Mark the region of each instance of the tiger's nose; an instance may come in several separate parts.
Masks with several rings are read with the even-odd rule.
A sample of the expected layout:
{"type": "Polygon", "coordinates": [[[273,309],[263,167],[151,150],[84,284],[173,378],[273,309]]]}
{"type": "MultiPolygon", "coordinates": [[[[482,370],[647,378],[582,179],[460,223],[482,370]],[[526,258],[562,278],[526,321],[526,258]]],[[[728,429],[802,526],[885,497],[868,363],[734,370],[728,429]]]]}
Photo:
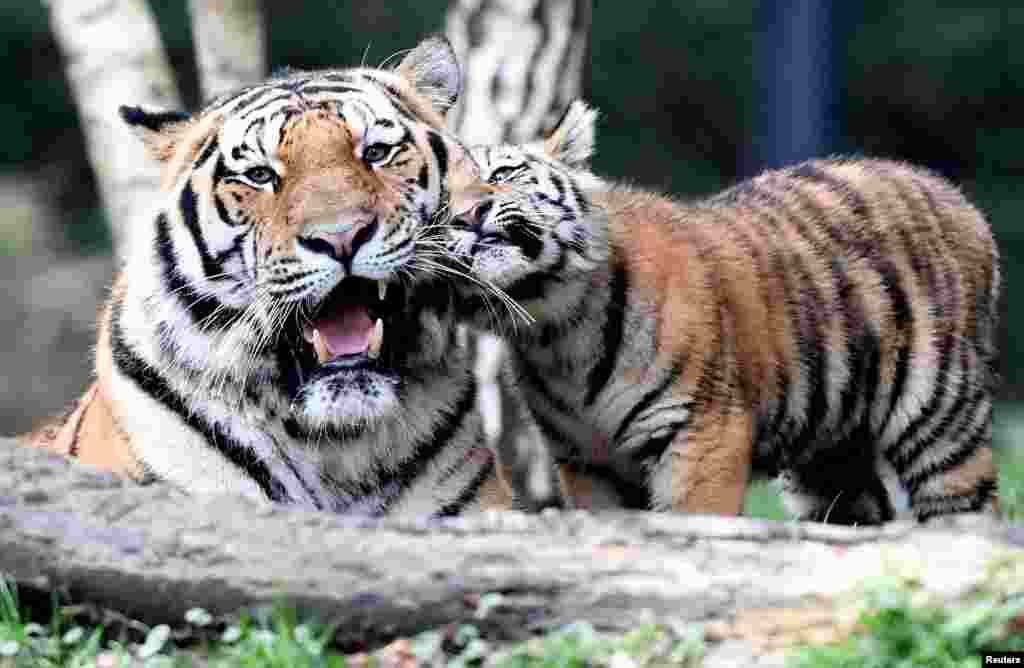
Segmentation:
{"type": "Polygon", "coordinates": [[[328,255],[348,267],[360,248],[375,235],[378,225],[377,217],[373,217],[358,221],[348,226],[345,230],[340,232],[330,231],[317,231],[298,239],[307,249],[328,255]]]}
{"type": "Polygon", "coordinates": [[[479,230],[484,222],[493,205],[490,200],[486,200],[475,205],[465,212],[455,217],[453,222],[459,227],[474,230],[479,230]]]}

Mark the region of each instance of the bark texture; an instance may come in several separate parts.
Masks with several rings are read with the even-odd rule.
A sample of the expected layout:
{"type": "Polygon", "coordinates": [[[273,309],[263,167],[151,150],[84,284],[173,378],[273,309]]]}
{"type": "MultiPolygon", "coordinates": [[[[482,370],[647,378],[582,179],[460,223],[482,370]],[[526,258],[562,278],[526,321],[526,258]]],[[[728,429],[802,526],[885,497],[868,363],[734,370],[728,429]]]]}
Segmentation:
{"type": "Polygon", "coordinates": [[[102,200],[106,209],[116,247],[123,250],[133,222],[150,211],[160,181],[159,167],[146,153],[141,143],[118,117],[118,105],[139,105],[154,110],[181,109],[181,100],[153,18],[144,0],[48,0],[52,28],[65,58],[68,76],[85,134],[90,162],[96,175],[102,200]]]}
{"type": "Polygon", "coordinates": [[[594,516],[584,513],[492,514],[459,518],[441,523],[375,520],[257,506],[239,498],[192,498],[163,485],[140,487],[94,472],[51,455],[0,441],[0,570],[27,585],[64,589],[76,598],[114,609],[149,623],[180,622],[186,609],[198,605],[220,615],[283,598],[305,612],[339,622],[340,639],[356,647],[456,621],[474,621],[481,594],[499,592],[504,598],[482,623],[507,639],[577,620],[589,620],[601,629],[628,630],[648,621],[674,626],[703,622],[710,650],[705,665],[772,665],[778,649],[798,640],[826,638],[849,628],[859,602],[853,591],[865,577],[883,574],[916,577],[924,591],[951,602],[968,595],[998,564],[1024,579],[1024,531],[979,517],[964,517],[917,528],[902,523],[869,529],[711,517],[645,513],[594,516]]]}
{"type": "Polygon", "coordinates": [[[201,90],[204,98],[210,99],[253,83],[265,78],[267,69],[266,44],[262,6],[261,0],[190,0],[189,7],[191,13],[193,33],[201,90]]]}
{"type": "Polygon", "coordinates": [[[468,143],[524,142],[535,139],[554,123],[570,101],[581,95],[591,16],[591,0],[454,0],[447,17],[446,30],[464,68],[463,92],[454,116],[456,132],[468,143]]]}

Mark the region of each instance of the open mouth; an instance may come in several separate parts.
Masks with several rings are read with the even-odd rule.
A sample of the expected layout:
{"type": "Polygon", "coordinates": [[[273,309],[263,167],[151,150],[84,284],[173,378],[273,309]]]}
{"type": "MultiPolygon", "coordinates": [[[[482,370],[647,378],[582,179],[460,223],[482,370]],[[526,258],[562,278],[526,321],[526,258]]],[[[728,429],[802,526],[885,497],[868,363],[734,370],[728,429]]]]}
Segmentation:
{"type": "Polygon", "coordinates": [[[401,310],[404,297],[400,284],[349,276],[341,281],[316,307],[302,325],[300,335],[293,337],[297,346],[296,357],[299,385],[342,370],[352,370],[382,366],[390,347],[386,339],[390,317],[401,310]]]}

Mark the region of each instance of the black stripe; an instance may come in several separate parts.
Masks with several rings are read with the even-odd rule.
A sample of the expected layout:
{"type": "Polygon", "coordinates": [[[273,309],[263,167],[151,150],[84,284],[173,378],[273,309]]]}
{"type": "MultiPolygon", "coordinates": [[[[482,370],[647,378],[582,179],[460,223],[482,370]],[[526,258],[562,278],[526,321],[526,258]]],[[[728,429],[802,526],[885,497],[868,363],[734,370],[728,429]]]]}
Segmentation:
{"type": "Polygon", "coordinates": [[[573,177],[570,175],[566,176],[575,200],[580,212],[584,216],[589,215],[591,208],[590,203],[583,194],[580,188],[573,177]]]}
{"type": "MultiPolygon", "coordinates": [[[[272,95],[273,90],[269,90],[268,93],[272,96],[265,101],[257,105],[247,109],[238,115],[241,117],[246,117],[259,112],[271,105],[279,101],[292,97],[292,92],[285,92],[278,95],[272,95]]],[[[277,114],[272,114],[271,117],[272,117],[277,114]]],[[[262,120],[265,122],[265,119],[257,119],[262,120]]],[[[248,129],[246,133],[248,135],[248,129]]]]}
{"type": "Polygon", "coordinates": [[[649,408],[664,395],[682,374],[685,369],[689,357],[687,353],[678,353],[675,358],[668,372],[655,387],[648,391],[630,410],[626,415],[615,432],[612,440],[616,444],[630,426],[640,414],[649,408]]]}
{"type": "Polygon", "coordinates": [[[559,412],[567,414],[574,414],[578,411],[573,408],[561,397],[552,392],[545,381],[538,373],[537,369],[519,354],[517,356],[516,365],[520,372],[520,380],[525,382],[531,390],[537,394],[544,404],[559,412]]]}
{"type": "Polygon", "coordinates": [[[288,85],[284,84],[273,86],[269,86],[260,84],[254,87],[242,90],[237,94],[219,104],[217,108],[222,108],[232,103],[238,103],[232,113],[239,116],[243,115],[247,111],[246,107],[265,95],[272,92],[276,89],[287,89],[288,85]]]}
{"type": "Polygon", "coordinates": [[[192,318],[193,323],[203,329],[210,327],[222,328],[232,325],[242,317],[241,311],[225,305],[212,295],[200,295],[184,277],[176,269],[177,260],[170,235],[169,221],[165,213],[161,212],[156,218],[157,234],[156,244],[164,285],[170,295],[179,301],[192,318]]]}
{"type": "Polygon", "coordinates": [[[794,176],[825,185],[833,192],[839,195],[841,199],[847,200],[854,215],[864,218],[869,217],[869,208],[863,196],[848,183],[814,163],[804,163],[791,170],[794,176]]]}
{"type": "Polygon", "coordinates": [[[379,512],[384,515],[392,507],[444,449],[450,446],[469,414],[474,413],[477,391],[475,381],[469,380],[459,400],[452,411],[447,413],[445,419],[434,431],[429,441],[416,444],[412,450],[412,455],[396,467],[394,472],[380,479],[380,486],[390,491],[379,512]]]}
{"type": "Polygon", "coordinates": [[[230,437],[219,424],[208,422],[190,408],[182,398],[171,388],[163,377],[134,351],[125,341],[121,327],[121,302],[113,301],[111,315],[111,344],[114,362],[120,371],[132,380],[142,391],[174,413],[188,426],[203,436],[204,441],[256,483],[271,501],[289,501],[289,496],[283,484],[275,478],[265,463],[250,449],[230,437]]]}
{"type": "MultiPolygon", "coordinates": [[[[542,237],[542,231],[538,225],[522,216],[514,215],[508,223],[503,225],[502,231],[512,244],[518,247],[529,260],[536,261],[544,247],[544,241],[542,237]]],[[[555,239],[561,245],[562,241],[555,239]]]]}
{"type": "Polygon", "coordinates": [[[163,479],[153,471],[143,462],[139,462],[143,470],[142,476],[136,480],[137,484],[141,486],[146,486],[155,484],[163,481],[163,479]]]}
{"type": "Polygon", "coordinates": [[[454,500],[444,505],[436,514],[440,517],[448,517],[457,515],[471,502],[478,498],[479,491],[482,486],[489,478],[493,476],[495,469],[493,458],[471,479],[467,485],[454,500]]]}
{"type": "Polygon", "coordinates": [[[979,511],[997,490],[997,480],[993,478],[986,478],[980,480],[975,490],[977,495],[969,508],[972,511],[979,511]]]}
{"type": "Polygon", "coordinates": [[[219,142],[215,134],[207,143],[192,167],[193,171],[197,170],[204,166],[209,159],[216,152],[219,147],[219,142]]]}
{"type": "Polygon", "coordinates": [[[989,500],[997,488],[997,481],[992,478],[985,478],[978,481],[977,485],[972,491],[943,496],[931,495],[919,498],[917,503],[939,505],[947,505],[954,501],[971,500],[966,508],[951,510],[945,510],[925,511],[918,515],[918,519],[923,521],[933,517],[951,512],[977,512],[989,500]]]}
{"type": "Polygon", "coordinates": [[[330,94],[343,94],[352,93],[365,95],[367,90],[345,85],[312,84],[302,87],[300,91],[302,95],[315,95],[323,93],[330,94]]]}
{"type": "MultiPolygon", "coordinates": [[[[914,337],[915,322],[907,294],[900,286],[900,274],[890,259],[882,257],[878,262],[883,287],[889,295],[893,306],[893,315],[898,326],[906,330],[904,344],[898,349],[896,374],[891,392],[889,407],[878,434],[884,433],[893,416],[909,375],[910,347],[914,337]]],[[[929,290],[929,301],[938,306],[939,294],[938,275],[928,257],[942,258],[945,254],[932,248],[922,251],[923,239],[912,239],[906,225],[897,226],[903,246],[903,250],[909,259],[915,278],[926,278],[929,290]]],[[[907,205],[916,220],[923,222],[928,217],[905,191],[903,179],[894,177],[886,179],[896,190],[898,195],[907,205]]],[[[931,213],[938,221],[940,213],[933,208],[931,213]]],[[[926,201],[930,193],[923,191],[926,201]]]]}
{"type": "MultiPolygon", "coordinates": [[[[506,294],[520,302],[544,299],[552,285],[564,283],[564,279],[553,267],[552,270],[533,273],[516,280],[505,288],[506,294]]],[[[564,264],[565,251],[560,247],[560,262],[564,264]]]]}
{"type": "Polygon", "coordinates": [[[572,336],[574,331],[588,322],[590,293],[589,291],[580,298],[570,312],[564,315],[561,319],[544,322],[539,328],[530,328],[526,334],[534,336],[538,347],[542,349],[551,348],[560,338],[572,336]]]}
{"type": "Polygon", "coordinates": [[[237,234],[234,238],[230,247],[223,251],[219,252],[213,257],[218,264],[222,265],[234,255],[239,255],[244,267],[245,263],[243,243],[246,237],[251,231],[250,229],[237,234]]]}
{"type": "Polygon", "coordinates": [[[553,457],[559,461],[573,461],[583,459],[579,446],[574,439],[564,431],[544,412],[531,407],[530,414],[540,431],[553,457]]]}
{"type": "Polygon", "coordinates": [[[323,505],[313,489],[301,474],[294,462],[288,454],[286,449],[281,447],[277,441],[271,437],[275,445],[275,451],[278,456],[284,463],[311,499],[315,508],[319,510],[324,509],[323,505]]]}
{"type": "Polygon", "coordinates": [[[566,196],[566,186],[562,179],[557,172],[552,172],[548,174],[549,179],[557,191],[559,196],[555,203],[562,206],[561,207],[564,211],[567,207],[565,202],[566,196]]]}
{"type": "MultiPolygon", "coordinates": [[[[949,389],[947,380],[952,366],[953,359],[954,336],[945,334],[940,340],[938,349],[940,357],[938,372],[932,386],[932,392],[928,402],[919,413],[901,433],[899,437],[894,443],[887,447],[885,453],[886,457],[893,461],[898,473],[904,472],[900,464],[906,461],[899,457],[904,446],[915,439],[920,431],[938,412],[949,389]]],[[[969,383],[968,378],[960,378],[961,385],[969,383]]]]}
{"type": "Polygon", "coordinates": [[[946,473],[959,466],[972,456],[983,443],[988,436],[992,414],[992,405],[988,404],[985,411],[977,425],[968,438],[962,442],[952,453],[948,453],[944,458],[931,464],[914,474],[907,477],[903,482],[912,496],[921,485],[934,476],[946,473]]]}
{"type": "MultiPolygon", "coordinates": [[[[337,425],[328,423],[319,425],[312,429],[307,428],[301,424],[293,417],[288,417],[282,423],[287,435],[294,440],[314,442],[320,440],[327,441],[338,444],[342,444],[359,438],[366,434],[366,426],[361,424],[351,424],[337,425]]],[[[284,360],[283,365],[288,363],[284,360]]]]}
{"type": "Polygon", "coordinates": [[[230,226],[236,226],[237,224],[231,217],[220,195],[214,191],[213,196],[218,215],[222,222],[230,226]]]}
{"type": "Polygon", "coordinates": [[[341,72],[318,73],[316,77],[309,81],[317,81],[322,80],[336,82],[343,82],[352,83],[354,80],[352,72],[346,71],[339,71],[341,72]]]}
{"type": "Polygon", "coordinates": [[[933,427],[930,433],[907,450],[903,449],[894,453],[892,462],[899,474],[913,467],[915,462],[941,439],[956,442],[968,427],[975,415],[975,411],[963,412],[968,405],[977,407],[986,394],[985,390],[971,391],[974,385],[969,379],[969,367],[968,358],[971,352],[965,347],[961,357],[961,381],[955,400],[939,423],[933,427]],[[962,418],[956,429],[951,434],[949,432],[957,418],[962,418]]]}
{"type": "Polygon", "coordinates": [[[801,370],[805,370],[800,378],[807,381],[807,401],[804,407],[805,420],[797,433],[798,423],[784,409],[779,417],[780,426],[785,415],[787,445],[782,454],[785,459],[799,457],[816,435],[818,427],[827,410],[827,399],[825,387],[825,370],[824,325],[826,305],[802,254],[785,241],[785,234],[780,228],[792,223],[799,236],[820,253],[820,247],[795,216],[788,211],[788,205],[772,191],[764,189],[751,180],[738,185],[715,200],[727,203],[749,200],[782,239],[775,247],[786,253],[785,264],[780,256],[775,256],[776,268],[786,278],[784,285],[789,305],[788,314],[790,321],[795,323],[799,332],[797,338],[801,370]],[[781,217],[778,211],[783,211],[786,215],[781,217]]]}
{"type": "Polygon", "coordinates": [[[610,292],[603,332],[603,344],[601,357],[588,374],[588,388],[584,405],[592,405],[599,393],[604,388],[612,374],[622,340],[627,298],[628,282],[625,261],[620,258],[615,263],[609,287],[610,292]]]}
{"type": "MultiPolygon", "coordinates": [[[[753,261],[757,275],[771,277],[761,281],[760,290],[762,301],[770,309],[775,307],[775,295],[772,290],[771,279],[776,278],[782,281],[783,297],[782,304],[786,305],[792,320],[799,321],[799,306],[791,301],[791,280],[784,256],[790,249],[773,248],[770,239],[775,231],[763,225],[763,213],[752,202],[745,202],[741,205],[734,201],[733,206],[742,206],[755,214],[748,225],[736,224],[732,217],[720,213],[717,207],[710,208],[719,224],[728,232],[735,235],[739,244],[753,261]]],[[[790,381],[787,365],[782,362],[786,352],[778,346],[775,352],[779,359],[774,367],[774,381],[778,392],[774,414],[768,419],[759,419],[754,438],[754,443],[762,443],[766,433],[777,439],[786,412],[788,389],[790,381]]],[[[756,393],[761,393],[759,388],[749,388],[756,393]]],[[[793,264],[800,265],[798,258],[793,264]]],[[[765,418],[770,417],[766,409],[765,418]]]]}
{"type": "MultiPolygon", "coordinates": [[[[180,196],[179,205],[183,219],[201,259],[204,273],[209,280],[216,280],[209,277],[218,276],[222,272],[222,268],[211,255],[200,225],[198,214],[195,192],[192,187],[191,181],[187,181],[180,196]]],[[[223,163],[222,156],[216,168],[219,172],[223,163]]]]}
{"type": "MultiPolygon", "coordinates": [[[[848,379],[839,392],[839,410],[837,423],[828,426],[839,433],[852,417],[861,395],[859,383],[866,372],[865,365],[870,364],[870,353],[860,347],[869,341],[866,335],[867,320],[859,294],[847,271],[848,261],[862,254],[868,257],[877,254],[872,243],[849,238],[840,225],[831,223],[829,210],[819,204],[811,193],[806,192],[799,179],[794,191],[803,209],[811,215],[811,227],[824,231],[833,245],[818,241],[801,221],[797,222],[804,236],[821,251],[821,257],[827,261],[836,286],[837,312],[842,320],[842,336],[846,343],[845,350],[826,352],[844,358],[848,372],[848,379]]],[[[805,163],[792,172],[805,182],[822,183],[833,192],[838,188],[840,199],[849,193],[854,201],[854,213],[862,216],[867,213],[866,203],[858,194],[844,187],[840,181],[810,164],[805,163]]]]}
{"type": "Polygon", "coordinates": [[[440,182],[444,183],[448,170],[448,152],[442,137],[436,132],[428,130],[427,135],[428,142],[435,155],[438,166],[438,174],[440,182]]]}
{"type": "Polygon", "coordinates": [[[176,111],[150,112],[136,106],[123,106],[119,106],[119,113],[123,121],[130,126],[140,126],[154,132],[163,132],[169,125],[186,122],[192,118],[189,113],[176,111]]]}

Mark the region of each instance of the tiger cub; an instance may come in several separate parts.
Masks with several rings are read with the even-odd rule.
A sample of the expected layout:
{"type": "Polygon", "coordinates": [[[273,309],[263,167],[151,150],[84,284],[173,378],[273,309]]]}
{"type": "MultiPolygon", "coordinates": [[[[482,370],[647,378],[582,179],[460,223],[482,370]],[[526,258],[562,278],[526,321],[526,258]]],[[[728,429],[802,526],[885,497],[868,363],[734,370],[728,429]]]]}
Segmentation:
{"type": "Polygon", "coordinates": [[[141,480],[159,478],[196,493],[239,493],[262,500],[342,512],[447,515],[508,501],[483,440],[468,352],[458,341],[449,290],[430,290],[433,275],[417,260],[416,249],[429,245],[445,200],[447,173],[465,151],[444,129],[444,116],[459,92],[460,70],[446,39],[424,40],[395,70],[355,69],[289,73],[216,100],[194,116],[121,108],[123,119],[135,128],[164,170],[164,187],[152,219],[141,222],[100,320],[94,383],[67,416],[33,435],[33,443],[141,480]]]}
{"type": "Polygon", "coordinates": [[[596,113],[577,101],[543,144],[473,148],[479,172],[458,175],[448,249],[470,269],[473,280],[460,282],[465,316],[510,338],[520,389],[572,488],[576,474],[612,482],[625,505],[650,509],[739,514],[750,477],[777,476],[789,511],[798,518],[848,525],[996,508],[996,480],[991,447],[994,340],[1000,280],[996,247],[984,218],[951,184],[918,168],[882,160],[821,160],[767,172],[704,201],[688,204],[630,187],[605,184],[587,169],[594,146],[596,113]],[[503,311],[497,290],[517,304],[503,311]]]}

